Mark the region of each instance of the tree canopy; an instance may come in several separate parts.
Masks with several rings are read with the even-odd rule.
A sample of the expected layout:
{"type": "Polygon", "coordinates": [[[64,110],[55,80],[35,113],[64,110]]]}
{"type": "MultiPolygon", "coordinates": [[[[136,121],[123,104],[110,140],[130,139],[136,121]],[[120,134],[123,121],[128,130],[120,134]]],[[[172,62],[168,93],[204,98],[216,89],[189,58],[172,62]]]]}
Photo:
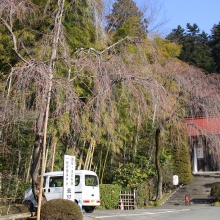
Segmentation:
{"type": "Polygon", "coordinates": [[[133,0],[118,0],[114,3],[113,4],[111,13],[107,16],[107,29],[108,31],[115,30],[119,30],[120,32],[124,32],[122,37],[124,37],[128,35],[131,36],[131,35],[135,36],[146,35],[147,31],[147,22],[143,14],[139,9],[136,4],[133,0]]]}
{"type": "Polygon", "coordinates": [[[186,30],[179,26],[175,29],[171,30],[173,31],[165,38],[167,39],[178,44],[182,46],[181,52],[179,56],[179,59],[190,64],[200,68],[204,70],[208,73],[212,73],[216,71],[216,63],[212,55],[212,54],[210,46],[210,38],[203,30],[201,34],[200,31],[199,27],[195,24],[191,25],[187,22],[186,29],[186,30]]]}
{"type": "Polygon", "coordinates": [[[211,37],[210,42],[211,52],[216,65],[217,72],[220,73],[220,21],[219,23],[214,25],[211,31],[211,37]]]}
{"type": "MultiPolygon", "coordinates": [[[[187,32],[179,26],[166,40],[159,37],[152,39],[147,38],[143,15],[132,0],[119,0],[114,3],[112,11],[109,15],[107,29],[112,31],[106,33],[102,25],[102,3],[98,1],[53,0],[53,1],[6,0],[0,2],[0,12],[1,28],[0,49],[3,53],[0,57],[0,89],[1,93],[0,112],[1,167],[6,164],[2,170],[3,181],[1,189],[5,196],[17,195],[19,187],[31,179],[35,197],[39,196],[39,186],[38,175],[45,171],[61,170],[63,165],[63,156],[68,153],[77,157],[77,168],[93,169],[98,172],[101,183],[117,183],[125,187],[134,188],[138,186],[137,175],[141,183],[152,180],[157,186],[157,199],[162,198],[162,188],[166,179],[164,173],[169,171],[170,176],[174,171],[174,163],[178,172],[187,176],[186,180],[191,181],[186,133],[183,128],[184,116],[201,112],[208,115],[219,114],[219,105],[214,102],[219,96],[213,97],[210,93],[216,94],[219,90],[218,80],[206,78],[204,72],[194,65],[211,72],[213,63],[206,33],[200,33],[197,25],[187,25],[187,32]],[[184,153],[185,163],[175,159],[180,152],[184,153]],[[175,150],[170,150],[170,144],[175,144],[175,150]],[[132,173],[136,174],[130,180],[128,176],[132,173]],[[123,182],[116,179],[123,176],[123,182]],[[179,59],[181,59],[195,66],[189,65],[179,59]],[[180,169],[184,163],[184,171],[180,169]],[[200,93],[202,87],[204,92],[200,93]]],[[[213,35],[213,40],[218,37],[213,35]]]]}

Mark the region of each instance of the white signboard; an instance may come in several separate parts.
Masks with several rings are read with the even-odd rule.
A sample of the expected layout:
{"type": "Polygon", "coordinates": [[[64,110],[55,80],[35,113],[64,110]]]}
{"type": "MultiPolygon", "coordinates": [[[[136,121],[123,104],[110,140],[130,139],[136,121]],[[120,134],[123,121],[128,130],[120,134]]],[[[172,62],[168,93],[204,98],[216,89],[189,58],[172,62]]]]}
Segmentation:
{"type": "Polygon", "coordinates": [[[64,156],[64,167],[63,184],[63,199],[71,200],[74,201],[75,197],[75,156],[65,155],[64,156]]]}
{"type": "Polygon", "coordinates": [[[173,185],[178,185],[179,184],[179,180],[178,175],[173,175],[173,185]]]}
{"type": "Polygon", "coordinates": [[[196,151],[197,149],[197,158],[200,159],[200,158],[204,158],[203,152],[203,148],[201,147],[197,147],[196,151]]]}

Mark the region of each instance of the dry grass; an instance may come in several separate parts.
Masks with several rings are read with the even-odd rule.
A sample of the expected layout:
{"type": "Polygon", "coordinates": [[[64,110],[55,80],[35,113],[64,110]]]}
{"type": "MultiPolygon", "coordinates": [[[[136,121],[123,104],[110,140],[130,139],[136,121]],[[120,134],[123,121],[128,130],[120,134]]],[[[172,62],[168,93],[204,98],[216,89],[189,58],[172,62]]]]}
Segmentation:
{"type": "Polygon", "coordinates": [[[29,211],[27,207],[22,204],[13,204],[11,205],[1,205],[0,207],[1,215],[3,216],[9,214],[7,215],[14,214],[25,213],[29,213],[29,211]]]}

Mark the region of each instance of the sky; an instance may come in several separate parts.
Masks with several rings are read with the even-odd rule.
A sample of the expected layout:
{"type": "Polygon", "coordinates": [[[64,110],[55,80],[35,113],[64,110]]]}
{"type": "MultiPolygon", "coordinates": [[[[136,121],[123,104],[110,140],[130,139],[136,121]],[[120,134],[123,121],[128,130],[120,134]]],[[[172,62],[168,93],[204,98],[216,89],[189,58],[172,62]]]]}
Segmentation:
{"type": "MultiPolygon", "coordinates": [[[[161,18],[165,16],[167,21],[164,27],[165,32],[169,33],[180,24],[182,28],[186,29],[186,24],[189,23],[192,25],[196,23],[201,31],[204,31],[209,35],[211,34],[211,30],[214,24],[218,24],[220,21],[220,0],[154,0],[150,1],[154,3],[157,2],[157,6],[161,6],[160,14],[161,18]]],[[[142,4],[146,4],[147,0],[136,0],[136,1],[140,9],[142,4]]]]}

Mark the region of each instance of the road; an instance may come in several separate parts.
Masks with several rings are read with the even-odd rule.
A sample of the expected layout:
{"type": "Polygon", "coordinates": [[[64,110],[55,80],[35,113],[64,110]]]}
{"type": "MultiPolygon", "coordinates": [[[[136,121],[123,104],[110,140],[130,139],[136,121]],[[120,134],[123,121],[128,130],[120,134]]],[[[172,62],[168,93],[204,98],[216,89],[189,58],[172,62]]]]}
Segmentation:
{"type": "Polygon", "coordinates": [[[95,210],[94,213],[88,214],[90,213],[84,213],[84,220],[147,220],[151,219],[156,220],[160,219],[167,220],[197,220],[195,219],[204,220],[219,220],[220,218],[220,207],[206,206],[171,206],[167,207],[161,207],[145,209],[129,210],[95,210]]]}

